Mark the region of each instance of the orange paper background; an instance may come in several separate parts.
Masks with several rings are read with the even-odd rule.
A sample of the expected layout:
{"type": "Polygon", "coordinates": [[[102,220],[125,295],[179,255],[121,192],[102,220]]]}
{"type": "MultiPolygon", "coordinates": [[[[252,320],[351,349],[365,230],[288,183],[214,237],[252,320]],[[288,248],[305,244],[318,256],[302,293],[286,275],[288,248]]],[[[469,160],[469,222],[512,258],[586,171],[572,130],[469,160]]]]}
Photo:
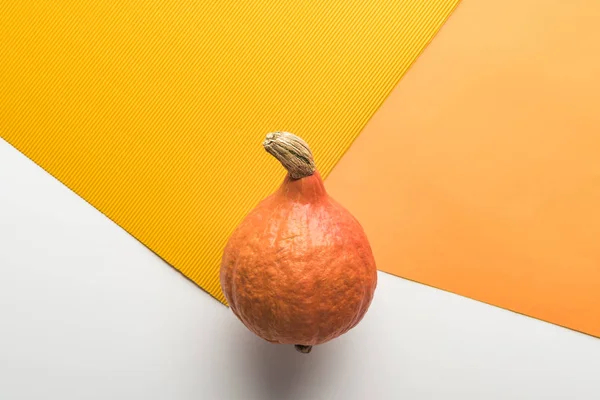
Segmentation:
{"type": "Polygon", "coordinates": [[[329,192],[357,216],[369,234],[379,269],[600,337],[600,23],[600,2],[595,0],[553,1],[531,0],[505,0],[487,1],[465,0],[379,110],[326,181],[329,192]]]}

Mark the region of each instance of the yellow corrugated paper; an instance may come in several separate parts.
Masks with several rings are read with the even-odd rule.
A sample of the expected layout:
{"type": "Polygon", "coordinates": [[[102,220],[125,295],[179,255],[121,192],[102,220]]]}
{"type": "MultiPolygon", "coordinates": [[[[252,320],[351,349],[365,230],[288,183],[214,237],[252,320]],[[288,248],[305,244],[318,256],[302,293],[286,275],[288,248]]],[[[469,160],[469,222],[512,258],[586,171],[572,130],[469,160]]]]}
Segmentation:
{"type": "Polygon", "coordinates": [[[0,135],[220,301],[225,302],[217,277],[222,248],[235,226],[256,203],[280,184],[285,171],[260,146],[266,132],[285,129],[300,135],[312,145],[319,169],[325,177],[451,12],[459,0],[331,1],[228,1],[150,0],[102,1],[58,0],[52,1],[0,0],[0,135]]]}

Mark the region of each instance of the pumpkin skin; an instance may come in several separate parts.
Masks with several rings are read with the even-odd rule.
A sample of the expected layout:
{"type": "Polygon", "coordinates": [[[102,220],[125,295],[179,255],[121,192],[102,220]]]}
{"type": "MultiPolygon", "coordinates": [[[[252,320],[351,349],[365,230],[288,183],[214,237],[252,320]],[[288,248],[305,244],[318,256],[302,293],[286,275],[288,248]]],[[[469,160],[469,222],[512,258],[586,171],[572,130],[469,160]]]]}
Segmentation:
{"type": "Polygon", "coordinates": [[[347,210],[328,195],[319,172],[315,169],[311,175],[295,179],[291,169],[278,190],[262,201],[249,213],[234,231],[224,249],[220,273],[221,288],[232,311],[251,332],[272,343],[294,344],[299,351],[309,352],[312,346],[327,342],[347,332],[360,322],[370,306],[377,283],[377,270],[371,248],[361,225],[347,210]]]}

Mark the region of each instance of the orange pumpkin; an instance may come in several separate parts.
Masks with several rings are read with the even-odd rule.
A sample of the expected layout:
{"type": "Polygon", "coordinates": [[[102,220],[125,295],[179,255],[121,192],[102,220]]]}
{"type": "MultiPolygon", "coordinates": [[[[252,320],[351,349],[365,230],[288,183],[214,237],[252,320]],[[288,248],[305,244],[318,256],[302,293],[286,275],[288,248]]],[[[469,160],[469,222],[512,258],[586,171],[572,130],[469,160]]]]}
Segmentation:
{"type": "Polygon", "coordinates": [[[232,234],[224,250],[220,273],[221,287],[233,313],[255,334],[270,342],[296,345],[297,350],[306,353],[310,352],[313,345],[322,344],[347,332],[361,321],[370,306],[377,283],[376,265],[369,242],[359,222],[343,207],[328,195],[320,175],[315,168],[312,154],[307,144],[297,136],[286,132],[275,132],[267,135],[263,147],[287,168],[288,174],[279,189],[261,202],[249,213],[232,234]]]}

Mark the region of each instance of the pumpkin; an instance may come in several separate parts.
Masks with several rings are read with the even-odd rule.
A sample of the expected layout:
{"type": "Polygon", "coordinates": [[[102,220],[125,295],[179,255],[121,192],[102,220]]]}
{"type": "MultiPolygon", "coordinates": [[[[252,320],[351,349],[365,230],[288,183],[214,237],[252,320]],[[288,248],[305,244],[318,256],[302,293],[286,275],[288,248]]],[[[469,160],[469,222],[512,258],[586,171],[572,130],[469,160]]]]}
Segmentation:
{"type": "Polygon", "coordinates": [[[293,344],[299,352],[309,353],[313,346],[327,342],[349,331],[362,320],[371,303],[377,283],[377,270],[372,250],[362,227],[355,217],[326,192],[322,179],[315,166],[311,151],[304,140],[288,132],[275,132],[267,134],[263,147],[280,162],[288,172],[279,189],[263,200],[247,215],[233,232],[224,248],[220,270],[220,281],[223,292],[231,310],[251,332],[270,342],[281,344],[293,344]]]}

